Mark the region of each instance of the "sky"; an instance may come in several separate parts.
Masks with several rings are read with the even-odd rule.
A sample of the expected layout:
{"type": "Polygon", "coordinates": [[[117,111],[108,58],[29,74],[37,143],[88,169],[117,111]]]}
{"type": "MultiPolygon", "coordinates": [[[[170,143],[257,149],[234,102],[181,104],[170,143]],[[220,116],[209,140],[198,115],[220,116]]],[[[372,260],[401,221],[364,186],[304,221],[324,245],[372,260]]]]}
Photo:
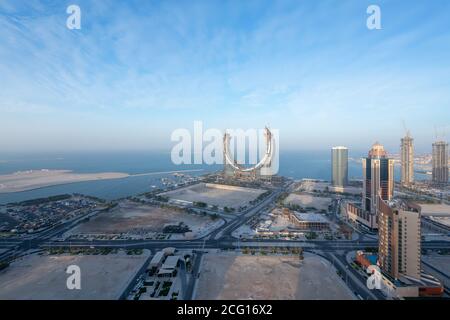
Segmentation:
{"type": "Polygon", "coordinates": [[[280,150],[324,150],[336,145],[345,145],[351,149],[366,150],[377,140],[392,153],[398,153],[401,136],[405,134],[404,124],[412,132],[418,152],[430,152],[436,129],[442,138],[448,139],[450,111],[450,0],[391,1],[339,0],[284,0],[278,1],[248,0],[82,1],[0,0],[0,151],[87,150],[155,150],[171,148],[175,143],[170,141],[171,132],[179,128],[193,129],[194,121],[202,121],[204,128],[237,129],[262,128],[267,125],[280,131],[280,150]],[[381,10],[381,30],[369,30],[366,25],[367,6],[377,4],[381,10]],[[67,6],[77,4],[81,10],[81,30],[71,30],[66,27],[67,6]]]}

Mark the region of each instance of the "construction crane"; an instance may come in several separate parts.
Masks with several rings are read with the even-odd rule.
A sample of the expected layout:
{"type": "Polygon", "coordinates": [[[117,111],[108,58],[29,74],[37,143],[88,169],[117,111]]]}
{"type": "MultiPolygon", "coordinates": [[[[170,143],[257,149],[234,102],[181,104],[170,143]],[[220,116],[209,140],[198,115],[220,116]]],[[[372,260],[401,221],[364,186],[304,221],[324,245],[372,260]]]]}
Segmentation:
{"type": "Polygon", "coordinates": [[[441,139],[444,140],[446,139],[446,132],[447,126],[442,126],[441,129],[441,134],[439,134],[439,126],[438,128],[435,124],[434,128],[435,130],[435,141],[437,141],[441,139]]]}
{"type": "Polygon", "coordinates": [[[408,128],[407,130],[406,124],[404,120],[402,120],[404,130],[405,130],[406,137],[410,137],[410,132],[408,128]]]}

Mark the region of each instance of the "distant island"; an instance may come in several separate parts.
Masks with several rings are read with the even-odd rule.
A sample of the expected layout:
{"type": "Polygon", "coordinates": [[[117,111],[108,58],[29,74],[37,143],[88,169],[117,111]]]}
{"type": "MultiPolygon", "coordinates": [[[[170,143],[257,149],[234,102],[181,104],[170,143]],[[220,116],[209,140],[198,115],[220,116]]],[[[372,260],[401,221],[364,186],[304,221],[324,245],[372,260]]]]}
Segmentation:
{"type": "Polygon", "coordinates": [[[19,171],[11,174],[0,175],[0,193],[8,193],[25,191],[57,185],[79,182],[98,180],[117,179],[129,177],[130,175],[126,173],[114,172],[92,173],[75,173],[70,170],[51,170],[44,169],[40,170],[19,171]]]}

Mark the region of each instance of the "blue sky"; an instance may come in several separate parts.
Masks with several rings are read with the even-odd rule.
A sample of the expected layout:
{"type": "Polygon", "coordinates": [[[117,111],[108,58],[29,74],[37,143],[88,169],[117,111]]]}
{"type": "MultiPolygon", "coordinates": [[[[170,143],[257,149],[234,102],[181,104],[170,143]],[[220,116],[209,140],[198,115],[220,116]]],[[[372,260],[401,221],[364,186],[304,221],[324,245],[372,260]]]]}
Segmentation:
{"type": "Polygon", "coordinates": [[[269,125],[280,130],[281,149],[326,149],[334,145],[345,145],[352,149],[367,150],[378,139],[392,153],[398,152],[399,139],[404,133],[402,120],[412,132],[419,152],[430,152],[435,126],[450,129],[450,0],[411,1],[339,0],[250,1],[188,0],[160,1],[0,1],[0,150],[83,150],[158,149],[171,147],[170,134],[176,128],[192,129],[194,120],[203,120],[205,128],[259,128],[269,125]],[[66,29],[66,7],[71,4],[79,5],[82,13],[81,30],[66,29]],[[382,30],[367,30],[367,8],[372,3],[381,7],[382,30]]]}

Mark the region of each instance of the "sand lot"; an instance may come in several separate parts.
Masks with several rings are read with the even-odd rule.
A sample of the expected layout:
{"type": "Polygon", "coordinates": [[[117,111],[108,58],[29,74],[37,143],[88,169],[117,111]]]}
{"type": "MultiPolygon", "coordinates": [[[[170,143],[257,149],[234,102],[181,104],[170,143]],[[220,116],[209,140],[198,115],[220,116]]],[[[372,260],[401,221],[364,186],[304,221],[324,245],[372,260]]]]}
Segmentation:
{"type": "Polygon", "coordinates": [[[197,233],[203,232],[205,228],[210,228],[222,221],[218,220],[213,221],[210,217],[184,213],[170,209],[147,205],[143,205],[128,201],[121,201],[118,206],[109,211],[100,213],[89,221],[81,224],[68,232],[68,234],[110,234],[131,233],[154,232],[162,232],[165,225],[172,224],[178,224],[180,221],[189,226],[192,232],[197,233]]]}
{"type": "Polygon", "coordinates": [[[450,205],[444,204],[420,204],[421,207],[421,211],[422,215],[427,216],[440,216],[444,217],[445,216],[450,217],[450,205]]]}
{"type": "Polygon", "coordinates": [[[77,255],[45,256],[33,255],[22,258],[12,263],[7,269],[0,271],[0,299],[43,299],[47,300],[62,299],[118,299],[122,293],[149,256],[149,251],[145,250],[142,255],[127,255],[123,252],[109,255],[77,255]],[[66,273],[66,268],[70,265],[78,265],[81,270],[81,290],[68,290],[66,284],[67,279],[70,275],[66,273]]]}
{"type": "Polygon", "coordinates": [[[200,299],[257,299],[270,300],[287,299],[304,300],[327,299],[354,299],[352,292],[346,287],[344,282],[340,279],[329,262],[318,256],[306,253],[304,261],[300,261],[296,256],[259,256],[228,254],[208,254],[204,256],[195,298],[200,299]]]}
{"type": "Polygon", "coordinates": [[[232,207],[236,208],[248,204],[248,202],[257,198],[261,194],[266,190],[238,187],[223,185],[199,183],[188,187],[168,192],[161,194],[173,199],[191,202],[197,201],[206,203],[210,205],[216,205],[220,207],[232,207]]]}
{"type": "Polygon", "coordinates": [[[450,215],[448,216],[430,216],[430,219],[436,222],[446,226],[450,227],[450,215]]]}
{"type": "Polygon", "coordinates": [[[307,194],[298,194],[292,193],[284,200],[284,204],[288,205],[289,204],[298,205],[304,208],[310,207],[314,207],[319,210],[327,210],[329,205],[331,204],[331,198],[325,197],[315,197],[311,195],[307,194]]]}
{"type": "Polygon", "coordinates": [[[123,173],[112,172],[98,173],[74,173],[69,170],[30,170],[4,175],[0,175],[0,193],[19,192],[39,188],[62,184],[86,181],[97,180],[114,179],[127,177],[130,175],[123,173]]]}
{"type": "Polygon", "coordinates": [[[312,192],[316,190],[320,191],[324,191],[328,186],[329,188],[331,184],[328,182],[321,181],[317,181],[306,179],[305,180],[301,180],[296,189],[296,191],[300,191],[302,189],[308,192],[312,192]]]}

